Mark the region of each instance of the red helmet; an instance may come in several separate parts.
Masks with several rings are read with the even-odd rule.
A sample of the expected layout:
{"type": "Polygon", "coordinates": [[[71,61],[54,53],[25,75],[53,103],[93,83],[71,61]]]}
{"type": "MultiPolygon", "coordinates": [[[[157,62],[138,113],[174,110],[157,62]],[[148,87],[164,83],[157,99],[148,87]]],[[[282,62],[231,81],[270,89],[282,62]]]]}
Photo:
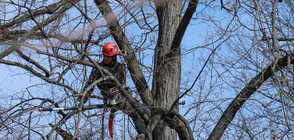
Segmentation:
{"type": "Polygon", "coordinates": [[[107,43],[103,46],[103,47],[102,51],[104,55],[109,56],[113,56],[117,54],[119,54],[118,47],[116,44],[117,43],[111,42],[107,43]]]}

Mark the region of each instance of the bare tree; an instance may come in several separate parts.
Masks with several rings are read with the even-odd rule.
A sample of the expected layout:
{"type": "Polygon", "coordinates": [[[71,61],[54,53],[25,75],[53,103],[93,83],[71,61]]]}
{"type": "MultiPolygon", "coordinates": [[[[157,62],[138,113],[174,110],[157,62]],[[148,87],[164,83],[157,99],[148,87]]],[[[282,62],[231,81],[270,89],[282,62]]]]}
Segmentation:
{"type": "Polygon", "coordinates": [[[84,105],[79,104],[76,98],[86,96],[83,88],[92,66],[104,72],[105,76],[92,84],[89,88],[104,80],[109,79],[117,83],[121,93],[134,108],[143,120],[147,128],[145,135],[138,136],[132,127],[128,124],[129,136],[125,136],[126,127],[122,125],[123,120],[117,120],[118,129],[125,129],[114,136],[118,138],[147,139],[238,139],[288,138],[293,136],[293,27],[293,3],[289,0],[259,1],[255,0],[249,1],[238,0],[234,1],[163,0],[159,1],[117,1],[97,0],[91,1],[71,0],[50,1],[46,0],[22,1],[1,1],[0,50],[0,61],[2,65],[14,66],[23,70],[27,78],[32,78],[32,84],[22,91],[15,91],[4,98],[7,105],[1,106],[1,137],[17,139],[26,138],[57,139],[61,137],[65,139],[106,139],[105,122],[107,116],[98,89],[84,105]],[[117,80],[106,70],[96,65],[101,57],[100,47],[105,43],[110,41],[115,41],[123,53],[119,59],[127,66],[128,73],[127,84],[134,93],[130,95],[117,80]],[[55,113],[44,113],[40,115],[36,113],[39,107],[59,107],[70,106],[69,111],[60,110],[55,113]],[[178,106],[183,99],[187,104],[178,106]],[[143,111],[142,106],[149,108],[143,111]],[[186,42],[187,37],[192,39],[186,42]]]}

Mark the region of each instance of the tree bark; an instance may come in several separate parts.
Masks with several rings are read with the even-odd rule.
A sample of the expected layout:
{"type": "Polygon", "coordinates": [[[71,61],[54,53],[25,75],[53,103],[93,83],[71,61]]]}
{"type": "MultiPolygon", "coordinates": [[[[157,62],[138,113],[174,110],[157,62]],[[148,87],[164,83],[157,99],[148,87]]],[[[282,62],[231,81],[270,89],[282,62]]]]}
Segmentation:
{"type": "MultiPolygon", "coordinates": [[[[181,76],[181,65],[180,48],[170,53],[173,40],[181,20],[181,1],[177,0],[173,0],[171,1],[161,1],[159,2],[155,1],[155,6],[156,6],[159,25],[159,35],[157,44],[155,50],[154,73],[152,86],[152,93],[155,106],[169,109],[173,103],[178,97],[179,95],[181,76]]],[[[177,136],[175,130],[171,129],[165,121],[161,120],[157,125],[153,131],[153,140],[175,139],[177,136]]],[[[178,107],[175,107],[173,111],[178,112],[178,107]]]]}

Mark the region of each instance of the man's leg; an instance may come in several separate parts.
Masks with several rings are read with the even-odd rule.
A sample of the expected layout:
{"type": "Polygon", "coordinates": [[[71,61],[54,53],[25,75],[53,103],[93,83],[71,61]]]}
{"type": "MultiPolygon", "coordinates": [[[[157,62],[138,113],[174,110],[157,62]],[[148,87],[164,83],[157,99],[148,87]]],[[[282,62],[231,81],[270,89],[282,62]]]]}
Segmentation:
{"type": "Polygon", "coordinates": [[[131,117],[135,125],[135,129],[137,130],[138,134],[142,134],[145,133],[146,127],[146,126],[142,118],[140,118],[138,114],[137,115],[136,111],[127,100],[123,99],[119,104],[120,109],[126,114],[131,117]]]}

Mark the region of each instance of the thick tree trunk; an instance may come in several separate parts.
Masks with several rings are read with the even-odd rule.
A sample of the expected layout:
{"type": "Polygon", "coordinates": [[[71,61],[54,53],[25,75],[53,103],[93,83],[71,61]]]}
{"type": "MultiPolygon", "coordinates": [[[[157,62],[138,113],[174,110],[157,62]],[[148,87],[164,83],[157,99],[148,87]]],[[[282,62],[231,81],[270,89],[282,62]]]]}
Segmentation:
{"type": "MultiPolygon", "coordinates": [[[[155,2],[156,6],[159,23],[159,36],[157,45],[155,51],[154,72],[152,92],[154,102],[155,106],[162,107],[168,109],[172,106],[173,102],[178,98],[179,94],[180,83],[181,77],[181,64],[180,51],[178,50],[170,53],[173,40],[175,34],[179,25],[181,16],[180,14],[181,10],[181,0],[173,0],[166,2],[162,1],[158,2],[155,2]]],[[[160,121],[153,131],[153,139],[160,140],[169,139],[169,140],[177,138],[176,132],[167,125],[164,121],[160,121]]],[[[174,107],[174,111],[178,111],[178,107],[174,107]]]]}

